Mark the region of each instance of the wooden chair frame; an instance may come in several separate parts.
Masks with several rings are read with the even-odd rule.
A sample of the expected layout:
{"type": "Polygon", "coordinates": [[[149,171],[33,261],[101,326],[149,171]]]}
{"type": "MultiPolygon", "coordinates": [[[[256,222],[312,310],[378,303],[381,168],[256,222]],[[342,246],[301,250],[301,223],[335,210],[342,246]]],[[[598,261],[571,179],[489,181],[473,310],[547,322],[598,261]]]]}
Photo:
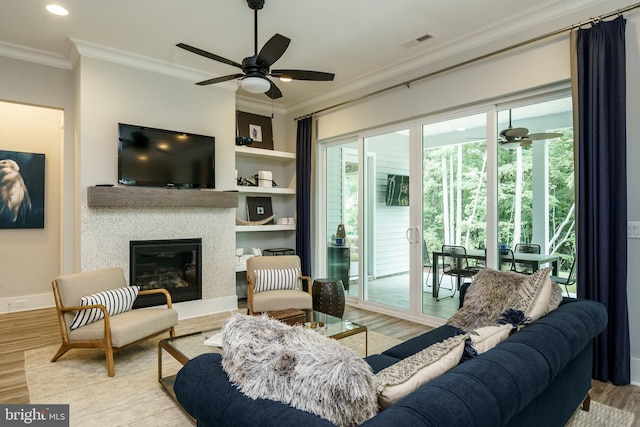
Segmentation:
{"type": "MultiPolygon", "coordinates": [[[[162,330],[136,341],[130,343],[121,347],[113,347],[111,338],[110,317],[105,306],[101,304],[90,305],[86,306],[74,306],[64,307],[61,300],[57,282],[53,279],[52,284],[57,313],[62,339],[62,343],[59,349],[50,362],[55,362],[70,349],[79,348],[103,348],[105,352],[107,366],[108,376],[113,377],[115,373],[113,353],[140,343],[150,338],[169,332],[171,337],[175,337],[175,327],[162,330]],[[97,340],[73,341],[69,340],[64,313],[72,311],[87,310],[97,308],[103,312],[104,316],[104,338],[97,340]]],[[[138,295],[158,294],[164,294],[166,298],[166,304],[168,309],[172,309],[172,301],[169,292],[165,289],[154,289],[152,290],[143,290],[139,291],[138,295]]]]}

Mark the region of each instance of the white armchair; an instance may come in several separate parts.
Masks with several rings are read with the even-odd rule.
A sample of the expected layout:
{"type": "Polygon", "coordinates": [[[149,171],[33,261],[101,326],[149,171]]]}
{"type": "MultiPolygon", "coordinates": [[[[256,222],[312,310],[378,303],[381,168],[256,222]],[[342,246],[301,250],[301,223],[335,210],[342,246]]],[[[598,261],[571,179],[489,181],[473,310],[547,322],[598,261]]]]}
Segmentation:
{"type": "Polygon", "coordinates": [[[283,256],[260,256],[252,257],[247,260],[247,301],[249,314],[259,314],[265,312],[279,311],[292,308],[304,310],[312,309],[312,283],[310,277],[301,275],[301,265],[300,258],[295,255],[287,255],[283,256]],[[303,288],[306,281],[306,290],[303,288]]]}
{"type": "Polygon", "coordinates": [[[114,377],[114,367],[113,352],[130,346],[168,331],[173,338],[175,334],[174,326],[178,323],[178,313],[172,307],[170,294],[164,289],[138,291],[128,287],[121,267],[60,276],[53,280],[52,285],[62,339],[61,347],[50,361],[55,362],[71,348],[103,348],[106,356],[108,375],[114,377]],[[161,292],[166,298],[166,307],[130,310],[136,295],[141,295],[161,292]]]}

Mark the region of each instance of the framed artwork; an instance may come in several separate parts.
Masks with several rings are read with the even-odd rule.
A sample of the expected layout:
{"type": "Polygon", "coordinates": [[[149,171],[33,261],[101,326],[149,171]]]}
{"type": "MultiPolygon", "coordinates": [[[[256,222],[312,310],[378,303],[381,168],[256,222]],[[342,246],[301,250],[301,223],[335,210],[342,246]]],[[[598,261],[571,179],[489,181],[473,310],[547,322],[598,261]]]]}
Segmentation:
{"type": "Polygon", "coordinates": [[[246,146],[250,147],[274,150],[273,143],[272,121],[271,117],[258,115],[241,111],[237,111],[237,137],[249,137],[254,141],[246,146]]]}
{"type": "Polygon", "coordinates": [[[388,174],[387,180],[386,199],[386,206],[409,206],[409,176],[401,175],[388,174]]]}
{"type": "Polygon", "coordinates": [[[0,150],[0,229],[40,228],[44,228],[45,158],[44,154],[18,152],[0,150]]]}
{"type": "Polygon", "coordinates": [[[272,224],[274,223],[273,219],[269,219],[273,214],[272,202],[270,197],[246,197],[247,209],[247,216],[249,221],[267,221],[266,224],[272,224]]]}

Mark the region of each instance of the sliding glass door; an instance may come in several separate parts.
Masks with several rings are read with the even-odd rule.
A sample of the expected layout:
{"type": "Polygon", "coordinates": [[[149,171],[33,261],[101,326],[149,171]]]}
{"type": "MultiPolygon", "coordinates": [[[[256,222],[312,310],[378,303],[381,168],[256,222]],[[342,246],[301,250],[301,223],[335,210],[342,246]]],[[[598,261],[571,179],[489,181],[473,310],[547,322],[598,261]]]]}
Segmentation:
{"type": "Polygon", "coordinates": [[[571,124],[571,97],[565,92],[540,98],[500,105],[490,105],[470,111],[412,122],[391,130],[371,131],[347,141],[324,143],[322,153],[325,189],[323,244],[319,246],[327,277],[341,277],[346,285],[348,298],[381,311],[404,313],[411,317],[448,319],[459,307],[459,280],[443,274],[434,264],[443,245],[462,246],[470,256],[470,263],[480,267],[503,268],[503,257],[499,248],[516,250],[516,245],[531,244],[540,246],[539,269],[545,264],[556,264],[559,276],[568,275],[575,253],[575,233],[573,169],[573,134],[571,124]],[[337,238],[344,229],[345,243],[337,238]]]}
{"type": "Polygon", "coordinates": [[[408,311],[410,307],[411,253],[411,244],[416,235],[415,230],[411,228],[410,203],[415,202],[410,196],[410,161],[411,147],[408,129],[401,129],[396,131],[365,137],[363,143],[363,212],[362,232],[366,238],[362,239],[363,285],[363,300],[397,309],[408,311]]]}
{"type": "Polygon", "coordinates": [[[423,148],[422,162],[423,176],[422,187],[423,211],[422,218],[424,266],[423,271],[422,314],[443,318],[449,318],[458,308],[458,278],[440,274],[440,270],[434,267],[434,252],[437,258],[443,245],[463,246],[467,251],[474,250],[483,251],[486,246],[486,232],[487,228],[486,213],[487,200],[486,183],[487,158],[486,141],[486,114],[482,113],[437,122],[422,126],[423,148]]]}

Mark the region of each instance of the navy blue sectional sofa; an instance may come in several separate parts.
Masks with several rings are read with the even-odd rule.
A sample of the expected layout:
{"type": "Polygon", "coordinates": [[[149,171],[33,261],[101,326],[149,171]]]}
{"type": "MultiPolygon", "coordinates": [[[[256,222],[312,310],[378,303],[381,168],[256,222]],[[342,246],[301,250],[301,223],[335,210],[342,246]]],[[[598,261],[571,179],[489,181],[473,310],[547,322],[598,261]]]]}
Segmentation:
{"type": "MultiPolygon", "coordinates": [[[[489,351],[464,362],[405,397],[384,411],[365,422],[363,426],[398,427],[437,426],[447,427],[536,426],[563,426],[587,395],[591,387],[592,341],[605,327],[608,313],[602,304],[591,301],[565,298],[560,307],[513,335],[489,351]]],[[[329,426],[334,425],[317,416],[274,401],[248,399],[230,383],[220,364],[221,356],[213,353],[200,356],[188,362],[178,374],[174,389],[178,400],[185,410],[197,420],[199,426],[274,426],[329,426]]],[[[445,325],[400,344],[380,354],[367,357],[367,361],[376,372],[443,339],[455,335],[455,328],[445,325]]]]}

